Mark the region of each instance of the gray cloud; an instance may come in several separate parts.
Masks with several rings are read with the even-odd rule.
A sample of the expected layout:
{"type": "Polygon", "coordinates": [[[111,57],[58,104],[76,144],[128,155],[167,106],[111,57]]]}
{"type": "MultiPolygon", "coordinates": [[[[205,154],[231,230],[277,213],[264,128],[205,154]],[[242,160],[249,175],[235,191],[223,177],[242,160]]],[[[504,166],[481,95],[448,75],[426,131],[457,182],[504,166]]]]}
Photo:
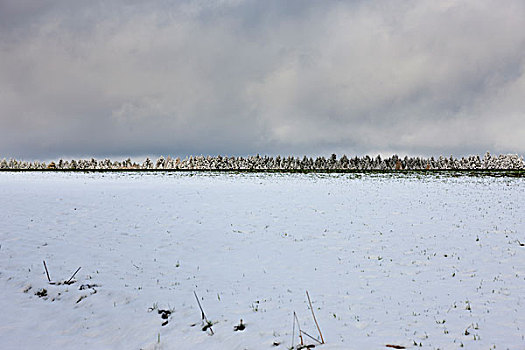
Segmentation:
{"type": "Polygon", "coordinates": [[[64,156],[227,154],[239,155],[257,153],[327,154],[402,153],[429,155],[495,152],[525,152],[525,4],[521,1],[507,1],[504,7],[497,1],[402,1],[346,2],[217,0],[213,1],[103,2],[49,1],[44,7],[40,1],[0,1],[0,157],[38,158],[64,156]]]}

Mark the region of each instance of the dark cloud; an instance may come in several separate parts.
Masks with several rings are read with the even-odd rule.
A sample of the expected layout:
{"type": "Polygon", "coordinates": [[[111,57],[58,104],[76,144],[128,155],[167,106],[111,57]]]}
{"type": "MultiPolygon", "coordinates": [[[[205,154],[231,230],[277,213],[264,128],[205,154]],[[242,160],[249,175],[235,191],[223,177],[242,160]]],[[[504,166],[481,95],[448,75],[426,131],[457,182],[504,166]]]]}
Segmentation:
{"type": "Polygon", "coordinates": [[[254,1],[232,0],[85,2],[0,1],[0,157],[49,158],[59,156],[153,155],[286,153],[297,154],[324,154],[403,153],[428,155],[496,152],[525,152],[525,72],[525,3],[511,0],[504,6],[495,1],[325,1],[254,1]]]}

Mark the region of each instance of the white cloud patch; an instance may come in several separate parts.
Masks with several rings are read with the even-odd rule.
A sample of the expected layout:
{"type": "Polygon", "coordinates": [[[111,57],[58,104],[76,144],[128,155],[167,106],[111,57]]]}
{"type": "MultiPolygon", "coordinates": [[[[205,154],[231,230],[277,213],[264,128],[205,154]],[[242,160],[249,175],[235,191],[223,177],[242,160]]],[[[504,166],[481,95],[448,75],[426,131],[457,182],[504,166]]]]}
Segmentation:
{"type": "Polygon", "coordinates": [[[184,1],[149,3],[73,3],[57,1],[44,8],[31,1],[3,3],[1,19],[5,19],[0,38],[0,156],[48,157],[66,155],[192,154],[309,153],[345,152],[350,155],[374,152],[422,154],[461,154],[492,152],[524,152],[525,97],[525,3],[511,0],[504,5],[495,1],[379,1],[373,2],[239,1],[184,1]]]}

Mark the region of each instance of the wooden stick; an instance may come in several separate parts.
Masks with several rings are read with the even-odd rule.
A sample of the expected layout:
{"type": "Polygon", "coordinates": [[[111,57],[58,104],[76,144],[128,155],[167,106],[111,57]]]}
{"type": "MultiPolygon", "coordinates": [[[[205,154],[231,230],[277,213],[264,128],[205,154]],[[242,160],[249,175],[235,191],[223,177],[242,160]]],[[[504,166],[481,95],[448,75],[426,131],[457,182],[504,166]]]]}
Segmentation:
{"type": "Polygon", "coordinates": [[[197,295],[195,291],[194,290],[194,295],[197,301],[199,307],[201,311],[201,319],[206,321],[207,324],[210,325],[209,328],[212,336],[214,333],[211,327],[211,323],[207,318],[204,312],[200,302],[197,295]]]}
{"type": "Polygon", "coordinates": [[[70,279],[65,282],[65,284],[69,284],[71,281],[81,268],[82,267],[79,267],[70,278],[70,279]]]}
{"type": "Polygon", "coordinates": [[[47,276],[48,282],[52,282],[51,281],[48,270],[46,264],[45,260],[43,260],[43,263],[45,270],[47,276]]]}
{"type": "Polygon", "coordinates": [[[324,344],[324,339],[317,321],[316,319],[312,305],[308,291],[306,291],[306,293],[309,303],[313,318],[318,330],[319,334],[321,338],[321,344],[324,344]]]}

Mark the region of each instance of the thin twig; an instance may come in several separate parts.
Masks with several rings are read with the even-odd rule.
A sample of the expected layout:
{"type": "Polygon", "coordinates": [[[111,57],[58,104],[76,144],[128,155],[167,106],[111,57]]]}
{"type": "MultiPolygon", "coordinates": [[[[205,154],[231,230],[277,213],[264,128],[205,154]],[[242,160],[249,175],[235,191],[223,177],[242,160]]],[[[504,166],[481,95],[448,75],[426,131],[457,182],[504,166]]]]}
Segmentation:
{"type": "Polygon", "coordinates": [[[79,267],[70,278],[70,279],[65,282],[65,284],[69,284],[71,281],[81,268],[82,267],[79,267]]]}
{"type": "Polygon", "coordinates": [[[46,264],[45,260],[43,260],[43,263],[45,270],[47,276],[48,282],[52,282],[51,281],[48,270],[46,264]]]}
{"type": "Polygon", "coordinates": [[[201,311],[201,319],[205,321],[207,325],[209,325],[208,329],[209,329],[212,336],[214,333],[211,327],[211,323],[212,324],[207,318],[204,312],[198,297],[195,291],[194,290],[194,295],[197,301],[199,307],[201,311]]]}
{"type": "Polygon", "coordinates": [[[324,339],[317,321],[316,319],[312,305],[308,291],[306,291],[306,293],[310,307],[314,321],[317,327],[319,334],[321,338],[321,344],[324,344],[324,339]]]}

